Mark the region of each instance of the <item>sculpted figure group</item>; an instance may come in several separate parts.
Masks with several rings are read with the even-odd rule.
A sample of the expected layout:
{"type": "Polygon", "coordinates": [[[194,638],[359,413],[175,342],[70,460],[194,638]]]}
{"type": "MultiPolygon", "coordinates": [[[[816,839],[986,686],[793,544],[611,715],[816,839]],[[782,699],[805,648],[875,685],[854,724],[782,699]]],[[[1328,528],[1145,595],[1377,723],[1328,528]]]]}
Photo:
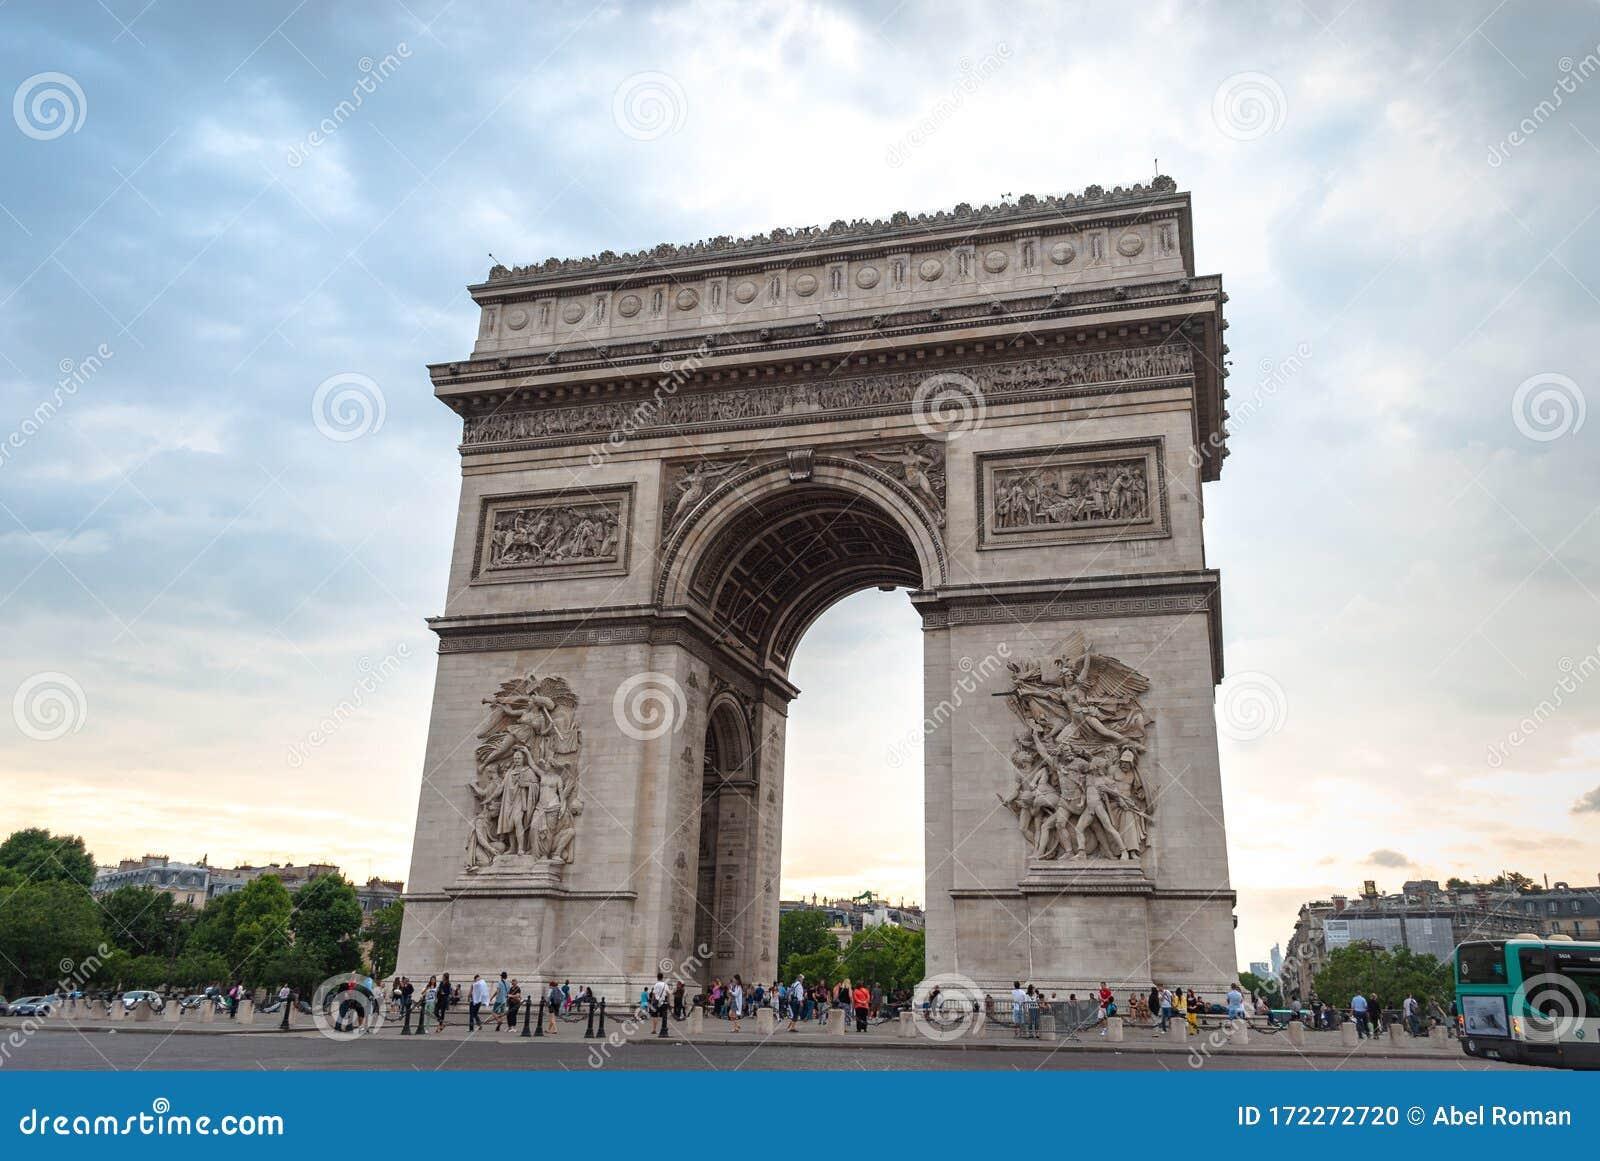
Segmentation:
{"type": "Polygon", "coordinates": [[[576,818],[583,811],[578,792],[578,756],[581,746],[581,729],[576,721],[577,698],[563,678],[529,676],[504,683],[492,698],[483,700],[492,709],[476,750],[477,776],[471,787],[475,806],[467,844],[467,867],[470,872],[488,865],[501,855],[527,856],[558,863],[572,863],[576,818]]]}
{"type": "Polygon", "coordinates": [[[1008,662],[1013,688],[1004,693],[1026,731],[1017,735],[1011,759],[1016,775],[1016,786],[1000,800],[1015,814],[1034,860],[1138,859],[1147,846],[1153,809],[1141,764],[1148,747],[1149,722],[1140,701],[1150,682],[1118,660],[1094,652],[1092,644],[1078,635],[1064,656],[1028,662],[1008,662]]]}

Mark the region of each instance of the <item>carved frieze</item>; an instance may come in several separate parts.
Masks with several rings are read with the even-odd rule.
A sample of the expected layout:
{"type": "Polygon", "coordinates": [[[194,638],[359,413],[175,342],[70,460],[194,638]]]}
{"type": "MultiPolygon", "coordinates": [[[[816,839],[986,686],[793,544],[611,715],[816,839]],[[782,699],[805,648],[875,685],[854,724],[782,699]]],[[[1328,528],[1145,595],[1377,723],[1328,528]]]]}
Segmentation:
{"type": "Polygon", "coordinates": [[[1082,445],[1047,453],[1028,452],[983,454],[978,457],[979,548],[987,549],[1082,541],[1133,540],[1169,536],[1162,445],[1154,440],[1082,445]]]}
{"type": "Polygon", "coordinates": [[[483,498],[472,580],[477,583],[623,574],[627,572],[631,521],[632,487],[492,496],[483,498]]]}
{"type": "MultiPolygon", "coordinates": [[[[848,378],[827,378],[769,386],[728,388],[671,394],[652,403],[643,425],[638,402],[593,403],[468,417],[462,439],[467,446],[534,440],[580,440],[625,433],[630,439],[667,430],[677,434],[692,426],[735,423],[765,424],[786,418],[868,410],[910,410],[927,371],[894,371],[848,378]]],[[[1104,383],[1189,376],[1193,373],[1192,354],[1186,345],[1174,344],[1031,358],[965,368],[962,372],[975,382],[987,402],[1002,403],[1008,398],[1104,383]]]]}

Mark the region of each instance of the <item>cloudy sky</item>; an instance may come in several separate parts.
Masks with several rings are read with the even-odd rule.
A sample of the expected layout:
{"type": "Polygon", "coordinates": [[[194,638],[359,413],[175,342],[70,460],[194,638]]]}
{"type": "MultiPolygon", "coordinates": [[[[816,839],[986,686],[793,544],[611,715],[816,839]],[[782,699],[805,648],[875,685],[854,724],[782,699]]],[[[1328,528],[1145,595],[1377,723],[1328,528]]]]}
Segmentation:
{"type": "MultiPolygon", "coordinates": [[[[1198,269],[1224,274],[1231,297],[1233,457],[1206,497],[1210,563],[1223,571],[1228,673],[1218,701],[1241,962],[1286,939],[1298,902],[1374,878],[1491,874],[1505,867],[1593,884],[1600,857],[1600,415],[1600,372],[1600,12],[1591,4],[969,4],[503,5],[414,0],[323,7],[280,0],[230,9],[160,0],[11,3],[0,9],[0,76],[13,116],[0,124],[0,688],[14,712],[0,716],[0,830],[32,823],[84,834],[102,861],[154,851],[185,859],[339,861],[354,875],[405,873],[434,671],[426,616],[441,610],[457,483],[458,422],[432,398],[423,363],[467,354],[477,319],[463,286],[505,263],[1147,180],[1156,163],[1193,194],[1198,269]],[[382,418],[358,439],[330,439],[312,417],[317,386],[337,375],[370,379],[382,418]],[[313,130],[368,77],[359,111],[313,142],[313,130]],[[327,739],[318,723],[349,703],[327,739]]],[[[920,632],[904,595],[868,592],[839,605],[810,633],[795,665],[784,889],[921,895],[920,758],[902,740],[919,726],[920,632]],[[845,786],[871,796],[858,815],[839,809],[845,786]]]]}

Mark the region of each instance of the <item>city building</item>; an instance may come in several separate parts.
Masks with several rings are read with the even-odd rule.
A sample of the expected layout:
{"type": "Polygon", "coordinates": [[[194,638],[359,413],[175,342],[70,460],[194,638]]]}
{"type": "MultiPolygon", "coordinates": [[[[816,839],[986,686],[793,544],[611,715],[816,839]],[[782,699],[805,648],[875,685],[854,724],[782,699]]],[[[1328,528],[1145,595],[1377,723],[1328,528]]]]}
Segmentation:
{"type": "Polygon", "coordinates": [[[126,886],[148,887],[170,895],[174,902],[203,908],[207,895],[211,869],[203,861],[193,864],[172,861],[168,856],[147,854],[140,859],[123,859],[115,868],[99,867],[90,893],[99,896],[126,886]]]}
{"type": "Polygon", "coordinates": [[[1600,938],[1600,888],[1557,883],[1548,888],[1493,884],[1471,884],[1455,880],[1444,888],[1435,880],[1408,881],[1397,894],[1383,894],[1370,879],[1358,897],[1336,896],[1302,905],[1282,962],[1280,976],[1286,996],[1310,996],[1315,976],[1333,950],[1359,943],[1370,943],[1389,951],[1401,947],[1449,961],[1459,943],[1476,939],[1503,939],[1526,933],[1539,935],[1562,934],[1580,938],[1600,938]]]}

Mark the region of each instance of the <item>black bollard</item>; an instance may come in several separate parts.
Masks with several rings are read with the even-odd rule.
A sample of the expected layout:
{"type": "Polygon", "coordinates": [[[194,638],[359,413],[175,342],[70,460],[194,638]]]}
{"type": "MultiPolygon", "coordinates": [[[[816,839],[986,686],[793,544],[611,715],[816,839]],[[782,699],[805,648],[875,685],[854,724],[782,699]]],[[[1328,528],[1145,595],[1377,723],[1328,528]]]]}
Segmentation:
{"type": "Polygon", "coordinates": [[[418,1017],[415,1035],[426,1035],[426,1023],[427,1006],[426,1002],[417,1004],[418,1017]]]}
{"type": "Polygon", "coordinates": [[[668,1025],[670,1021],[670,1008],[665,1004],[661,1004],[660,1009],[661,1024],[658,1038],[668,1038],[668,1025]]]}
{"type": "Polygon", "coordinates": [[[584,1038],[589,1039],[593,1039],[595,1035],[595,1000],[591,993],[589,1000],[586,1027],[584,1038]]]}
{"type": "Polygon", "coordinates": [[[538,1014],[539,1018],[536,1029],[533,1034],[536,1038],[545,1036],[544,1026],[543,1028],[547,1001],[541,997],[538,1014]]]}
{"type": "MultiPolygon", "coordinates": [[[[289,1030],[290,1026],[290,1012],[293,1006],[295,999],[295,993],[291,992],[290,996],[280,1002],[283,1009],[282,1019],[280,1025],[280,1030],[289,1030]]],[[[209,1003],[211,998],[207,997],[201,1003],[209,1003]]]]}
{"type": "Polygon", "coordinates": [[[599,1003],[599,1014],[598,1037],[604,1039],[606,1034],[605,1032],[606,1014],[606,1001],[604,997],[601,997],[599,1003]]]}
{"type": "Polygon", "coordinates": [[[400,1035],[405,1036],[411,1034],[410,1019],[410,1012],[409,1007],[402,1007],[401,1011],[402,1017],[402,1022],[400,1035]]]}
{"type": "Polygon", "coordinates": [[[533,1006],[531,1002],[525,1000],[523,1006],[524,1021],[521,1033],[521,1037],[529,1037],[531,1033],[530,1023],[533,1006]]]}

